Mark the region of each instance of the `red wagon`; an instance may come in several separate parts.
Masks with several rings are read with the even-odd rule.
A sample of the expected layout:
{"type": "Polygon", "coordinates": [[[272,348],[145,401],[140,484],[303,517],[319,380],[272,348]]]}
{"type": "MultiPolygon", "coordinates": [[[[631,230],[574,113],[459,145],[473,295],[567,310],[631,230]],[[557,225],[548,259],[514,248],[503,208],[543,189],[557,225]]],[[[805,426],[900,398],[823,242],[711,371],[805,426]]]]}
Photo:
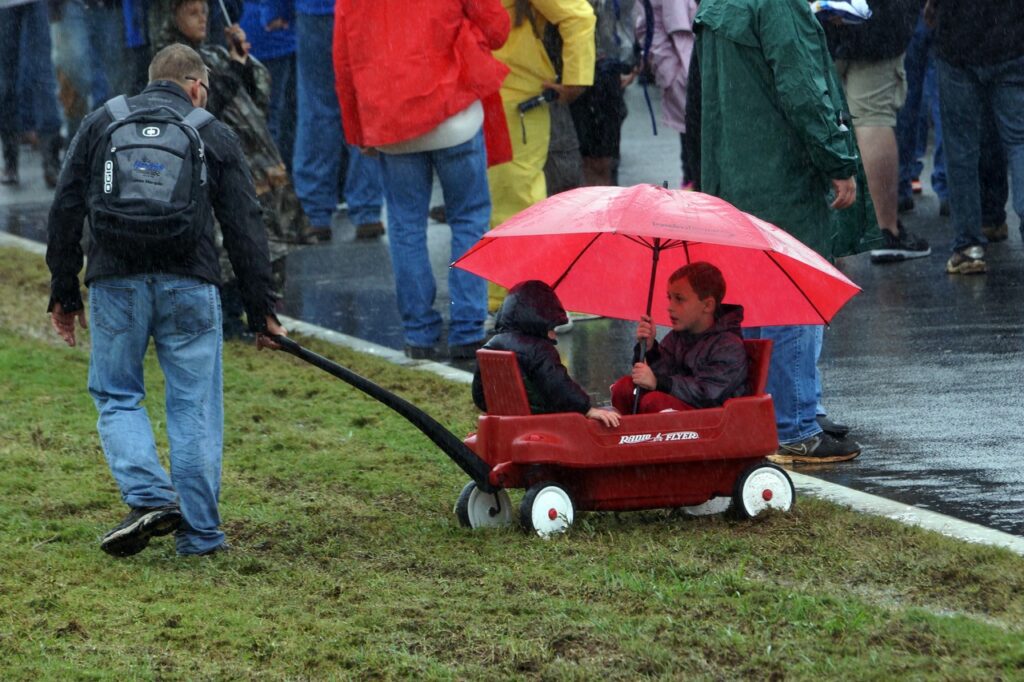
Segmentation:
{"type": "Polygon", "coordinates": [[[522,526],[544,535],[566,529],[577,510],[628,510],[705,505],[703,510],[724,508],[731,497],[732,507],[741,516],[752,517],[768,508],[790,510],[796,495],[789,475],[763,458],[776,451],[778,443],[771,396],[765,393],[771,340],[746,340],[749,362],[749,395],[728,400],[719,408],[624,416],[615,430],[575,413],[532,415],[514,352],[478,350],[477,357],[489,413],[480,416],[478,430],[464,441],[489,467],[488,483],[497,491],[484,493],[473,481],[465,487],[455,509],[461,524],[472,527],[508,524],[512,519],[511,503],[504,489],[521,487],[527,491],[519,508],[522,526]],[[714,498],[724,498],[725,505],[706,505],[714,498]]]}
{"type": "Polygon", "coordinates": [[[337,364],[306,349],[287,337],[274,337],[283,350],[323,369],[390,407],[423,432],[473,479],[463,490],[454,508],[461,525],[473,528],[506,525],[514,520],[508,488],[525,488],[519,516],[523,526],[544,536],[567,529],[577,510],[635,510],[668,507],[687,507],[699,512],[723,511],[729,502],[739,516],[752,517],[770,508],[789,511],[796,497],[789,475],[763,458],[778,449],[772,397],[765,393],[771,340],[745,340],[749,360],[749,395],[728,400],[719,408],[623,416],[619,428],[610,429],[577,413],[531,415],[514,352],[481,350],[477,356],[489,412],[479,418],[478,431],[462,441],[426,413],[395,394],[337,364]]]}

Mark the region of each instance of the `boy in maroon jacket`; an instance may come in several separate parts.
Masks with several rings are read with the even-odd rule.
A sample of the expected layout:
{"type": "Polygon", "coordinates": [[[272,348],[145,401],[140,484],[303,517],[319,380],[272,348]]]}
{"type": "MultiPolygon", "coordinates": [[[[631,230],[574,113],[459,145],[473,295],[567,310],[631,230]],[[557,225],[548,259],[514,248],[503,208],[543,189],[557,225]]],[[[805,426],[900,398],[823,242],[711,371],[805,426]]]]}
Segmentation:
{"type": "Polygon", "coordinates": [[[743,310],[741,306],[721,304],[725,291],[724,277],[716,267],[706,262],[694,262],[676,270],[668,280],[668,310],[673,329],[659,343],[655,339],[655,326],[649,315],[641,316],[636,338],[646,346],[646,358],[634,365],[631,375],[622,377],[611,387],[612,405],[625,415],[633,412],[634,386],[643,389],[638,409],[639,413],[718,407],[729,398],[745,395],[747,390],[748,359],[740,332],[743,310]]]}

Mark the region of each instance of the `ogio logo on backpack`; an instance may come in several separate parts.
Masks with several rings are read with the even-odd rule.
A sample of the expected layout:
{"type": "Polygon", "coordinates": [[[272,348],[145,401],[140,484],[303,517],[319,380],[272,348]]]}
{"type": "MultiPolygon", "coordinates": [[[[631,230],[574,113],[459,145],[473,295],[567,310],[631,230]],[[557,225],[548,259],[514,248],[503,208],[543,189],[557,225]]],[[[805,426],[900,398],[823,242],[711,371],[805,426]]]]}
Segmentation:
{"type": "Polygon", "coordinates": [[[159,128],[154,126],[143,128],[142,133],[144,137],[150,138],[159,136],[161,132],[159,128]]]}
{"type": "Polygon", "coordinates": [[[104,165],[104,193],[109,194],[112,192],[113,171],[113,160],[107,160],[104,165]]]}

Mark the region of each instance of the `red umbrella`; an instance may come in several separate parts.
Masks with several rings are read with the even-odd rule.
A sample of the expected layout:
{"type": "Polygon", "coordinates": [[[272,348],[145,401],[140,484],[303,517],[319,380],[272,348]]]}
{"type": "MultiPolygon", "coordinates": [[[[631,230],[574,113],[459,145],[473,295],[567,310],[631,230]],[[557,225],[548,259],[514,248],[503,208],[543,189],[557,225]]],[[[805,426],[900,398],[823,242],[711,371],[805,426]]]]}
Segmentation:
{"type": "MultiPolygon", "coordinates": [[[[708,261],[722,270],[727,286],[725,302],[744,305],[744,326],[815,324],[828,323],[840,308],[861,289],[818,254],[782,230],[710,195],[649,185],[627,187],[585,187],[555,195],[519,213],[491,231],[452,265],[507,287],[528,279],[540,279],[554,288],[566,309],[633,321],[645,311],[651,312],[653,294],[663,295],[669,275],[679,267],[693,261],[708,261]]],[[[667,327],[670,323],[665,306],[654,306],[654,322],[667,327]]]]}

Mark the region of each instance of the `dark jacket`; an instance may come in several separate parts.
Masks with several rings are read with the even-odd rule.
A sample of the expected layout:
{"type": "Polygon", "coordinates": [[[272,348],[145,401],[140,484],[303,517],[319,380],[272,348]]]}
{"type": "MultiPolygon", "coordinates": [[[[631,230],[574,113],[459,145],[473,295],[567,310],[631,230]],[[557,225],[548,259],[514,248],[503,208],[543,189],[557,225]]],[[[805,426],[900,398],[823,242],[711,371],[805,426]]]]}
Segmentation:
{"type": "Polygon", "coordinates": [[[671,331],[647,353],[646,359],[657,380],[656,389],[669,394],[696,408],[719,407],[726,399],[747,395],[748,359],[740,332],[740,325],[743,319],[743,307],[735,305],[722,305],[720,314],[711,328],[702,334],[695,335],[685,332],[671,331]]]}
{"type": "Polygon", "coordinates": [[[1024,56],[1024,0],[936,0],[936,16],[937,24],[936,43],[939,56],[948,63],[958,67],[973,66],[992,66],[1024,56]]]}
{"type": "Polygon", "coordinates": [[[836,59],[871,62],[894,58],[905,52],[924,4],[924,0],[873,0],[869,4],[873,15],[861,24],[837,26],[827,22],[823,24],[831,54],[836,59]]]}
{"type": "MultiPolygon", "coordinates": [[[[511,289],[498,312],[495,329],[498,333],[483,346],[491,350],[515,351],[526,389],[532,413],[576,412],[585,414],[591,407],[590,397],[570,376],[562,363],[554,342],[548,338],[548,331],[567,321],[566,312],[550,287],[543,282],[532,280],[517,285],[511,289]]],[[[487,411],[479,368],[474,373],[472,392],[474,401],[481,410],[487,411]]]]}
{"type": "MultiPolygon", "coordinates": [[[[224,244],[240,282],[250,326],[255,332],[265,330],[265,316],[273,314],[274,299],[266,234],[262,225],[260,208],[238,138],[228,126],[217,120],[200,129],[205,148],[213,212],[223,228],[224,244]]],[[[95,160],[105,127],[113,120],[102,106],[84,120],[67,153],[48,219],[48,242],[46,260],[51,272],[51,308],[58,301],[66,313],[80,310],[83,306],[78,277],[83,261],[81,242],[84,221],[88,213],[87,198],[95,160]]],[[[116,277],[144,273],[165,273],[196,278],[220,286],[221,277],[214,237],[213,218],[210,214],[208,227],[193,253],[181,256],[158,254],[128,258],[111,253],[90,239],[85,284],[106,277],[116,277]]],[[[151,83],[140,95],[128,99],[130,108],[165,105],[185,115],[194,108],[186,93],[176,84],[166,81],[151,83]]]]}

